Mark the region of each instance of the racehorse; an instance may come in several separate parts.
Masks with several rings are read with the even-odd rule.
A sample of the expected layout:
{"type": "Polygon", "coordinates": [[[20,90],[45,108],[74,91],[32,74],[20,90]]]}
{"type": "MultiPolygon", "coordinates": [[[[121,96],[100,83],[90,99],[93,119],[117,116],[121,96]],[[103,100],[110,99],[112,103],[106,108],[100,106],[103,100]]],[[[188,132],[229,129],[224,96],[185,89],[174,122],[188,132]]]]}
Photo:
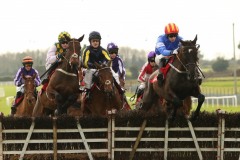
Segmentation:
{"type": "Polygon", "coordinates": [[[180,106],[183,106],[183,100],[187,99],[191,96],[198,98],[198,102],[197,107],[191,118],[194,120],[198,117],[202,105],[206,97],[201,93],[200,86],[202,78],[198,78],[203,75],[198,65],[199,58],[198,57],[198,50],[200,46],[196,44],[197,38],[197,34],[193,41],[189,40],[185,41],[181,40],[181,45],[178,50],[178,54],[173,55],[169,60],[169,61],[165,68],[161,69],[169,69],[167,74],[163,71],[165,79],[163,86],[159,87],[156,77],[159,71],[156,71],[151,75],[147,84],[149,89],[144,93],[143,100],[143,104],[142,108],[145,110],[149,110],[153,104],[159,97],[167,101],[167,112],[170,120],[174,120],[176,116],[177,110],[180,106]]]}
{"type": "Polygon", "coordinates": [[[86,102],[84,97],[82,103],[81,107],[83,107],[83,114],[88,115],[88,114],[96,116],[106,116],[107,109],[108,110],[115,109],[120,111],[123,107],[123,100],[116,86],[115,87],[113,76],[111,70],[111,61],[110,61],[106,64],[101,64],[101,65],[95,62],[96,70],[94,81],[94,85],[92,86],[90,94],[91,100],[87,100],[86,102]]]}
{"type": "Polygon", "coordinates": [[[62,114],[67,112],[67,107],[76,101],[79,94],[79,77],[78,79],[79,71],[78,73],[79,66],[80,60],[79,62],[79,57],[81,50],[81,46],[80,42],[83,40],[84,36],[84,35],[77,39],[74,38],[72,39],[65,37],[68,42],[69,46],[66,51],[66,52],[63,53],[63,58],[59,63],[58,67],[52,75],[49,81],[49,83],[46,89],[46,91],[44,91],[40,94],[38,94],[38,98],[35,106],[33,112],[33,116],[52,115],[53,115],[55,110],[57,109],[57,114],[62,114]]]}
{"type": "Polygon", "coordinates": [[[16,109],[16,113],[13,115],[16,117],[28,116],[32,116],[33,109],[36,102],[35,90],[36,90],[35,82],[34,80],[36,76],[36,74],[35,74],[32,76],[26,76],[22,74],[22,78],[24,79],[24,92],[23,99],[19,104],[16,109]]]}

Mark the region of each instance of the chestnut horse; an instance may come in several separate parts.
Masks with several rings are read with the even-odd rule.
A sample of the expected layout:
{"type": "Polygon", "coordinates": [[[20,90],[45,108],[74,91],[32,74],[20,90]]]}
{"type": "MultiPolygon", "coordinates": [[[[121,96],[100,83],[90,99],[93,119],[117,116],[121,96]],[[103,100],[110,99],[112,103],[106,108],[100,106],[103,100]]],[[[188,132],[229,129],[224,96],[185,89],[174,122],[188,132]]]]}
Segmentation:
{"type": "Polygon", "coordinates": [[[85,98],[81,99],[83,100],[82,102],[83,114],[88,114],[96,116],[106,116],[106,114],[107,110],[116,109],[116,110],[120,110],[122,109],[124,104],[123,101],[122,96],[119,92],[116,86],[115,87],[113,76],[111,70],[111,61],[110,61],[106,64],[101,64],[95,63],[95,65],[97,69],[95,75],[94,84],[91,90],[90,97],[91,95],[91,100],[86,101],[85,103],[85,98]]]}
{"type": "Polygon", "coordinates": [[[81,47],[80,42],[84,39],[84,35],[77,39],[69,39],[68,37],[64,37],[67,39],[69,46],[66,51],[66,52],[63,53],[63,58],[61,62],[60,61],[58,67],[52,75],[48,85],[46,89],[47,90],[40,94],[38,94],[38,98],[35,106],[33,112],[33,116],[52,115],[53,115],[55,110],[57,109],[57,113],[60,114],[66,113],[67,111],[68,106],[69,106],[77,100],[79,93],[79,85],[78,70],[80,65],[78,64],[80,63],[79,58],[81,50],[81,47]]]}
{"type": "Polygon", "coordinates": [[[17,107],[16,109],[16,113],[13,115],[16,117],[28,116],[32,116],[33,109],[36,102],[36,98],[35,91],[36,90],[35,81],[34,82],[36,75],[35,73],[33,76],[26,76],[22,75],[22,77],[24,80],[24,95],[23,99],[17,107]]]}
{"type": "Polygon", "coordinates": [[[156,71],[151,75],[147,84],[149,88],[144,92],[142,109],[146,110],[150,109],[154,102],[158,101],[159,97],[166,100],[167,110],[168,115],[170,119],[174,120],[176,116],[177,110],[179,107],[184,105],[184,101],[186,98],[189,106],[191,102],[189,99],[192,96],[198,98],[198,102],[196,110],[191,117],[194,121],[198,116],[202,105],[206,97],[201,93],[200,86],[202,78],[198,78],[203,75],[198,65],[198,53],[199,45],[196,45],[197,35],[194,40],[184,41],[181,40],[181,45],[178,50],[178,54],[172,56],[171,58],[174,58],[173,62],[170,61],[167,65],[169,65],[169,70],[164,81],[163,86],[159,87],[156,77],[159,71],[156,71]]]}

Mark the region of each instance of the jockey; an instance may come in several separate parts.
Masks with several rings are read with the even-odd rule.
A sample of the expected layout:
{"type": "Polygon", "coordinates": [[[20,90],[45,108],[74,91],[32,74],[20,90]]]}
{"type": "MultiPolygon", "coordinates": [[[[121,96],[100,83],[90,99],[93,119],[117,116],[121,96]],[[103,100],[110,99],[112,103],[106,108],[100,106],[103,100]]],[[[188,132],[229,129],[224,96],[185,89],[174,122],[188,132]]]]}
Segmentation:
{"type": "MultiPolygon", "coordinates": [[[[34,76],[32,75],[36,74],[35,83],[36,87],[40,86],[41,85],[41,81],[37,70],[33,68],[32,69],[33,61],[32,57],[28,56],[27,56],[22,59],[22,61],[23,67],[19,68],[15,76],[14,81],[15,86],[17,86],[17,93],[15,97],[15,100],[11,108],[11,113],[13,116],[16,112],[17,103],[17,99],[21,97],[24,93],[24,79],[22,77],[22,73],[25,76],[34,76]]],[[[37,94],[37,91],[36,92],[37,94]]]]}
{"type": "Polygon", "coordinates": [[[179,29],[175,23],[170,23],[165,26],[165,34],[161,35],[158,37],[155,49],[156,54],[158,55],[162,55],[163,57],[160,59],[159,64],[159,73],[157,77],[159,86],[162,86],[163,84],[164,76],[163,78],[163,73],[161,72],[161,68],[164,67],[167,61],[172,54],[178,54],[178,51],[177,51],[180,44],[180,40],[184,39],[178,35],[179,31],[179,29]]]}
{"type": "Polygon", "coordinates": [[[140,73],[138,77],[138,82],[140,82],[140,84],[138,88],[137,94],[137,98],[138,97],[143,94],[144,89],[146,85],[146,83],[150,76],[153,72],[154,71],[153,68],[154,68],[156,64],[155,61],[156,53],[153,51],[152,51],[148,53],[148,62],[145,63],[141,69],[140,73]]]}
{"type": "Polygon", "coordinates": [[[119,86],[120,84],[120,78],[122,78],[125,82],[125,73],[126,73],[124,65],[122,59],[119,57],[118,52],[119,48],[118,47],[115,43],[112,42],[107,45],[107,49],[110,55],[110,57],[112,61],[112,69],[113,75],[119,86]]]}
{"type": "Polygon", "coordinates": [[[58,64],[58,62],[60,62],[63,57],[62,53],[65,52],[68,47],[68,42],[66,40],[65,36],[71,38],[70,34],[68,32],[64,31],[60,33],[58,37],[58,42],[57,42],[48,50],[47,55],[46,62],[45,66],[48,71],[46,79],[45,78],[42,82],[42,84],[44,84],[48,82],[53,71],[57,68],[58,64]]]}
{"type": "Polygon", "coordinates": [[[110,60],[109,54],[108,54],[107,50],[102,47],[101,46],[101,37],[100,33],[96,31],[92,31],[89,35],[89,39],[90,45],[85,48],[83,52],[83,67],[86,68],[84,80],[86,91],[86,98],[88,99],[90,95],[90,91],[92,83],[92,79],[93,75],[96,71],[96,66],[95,68],[94,62],[100,63],[105,63],[110,60]]]}

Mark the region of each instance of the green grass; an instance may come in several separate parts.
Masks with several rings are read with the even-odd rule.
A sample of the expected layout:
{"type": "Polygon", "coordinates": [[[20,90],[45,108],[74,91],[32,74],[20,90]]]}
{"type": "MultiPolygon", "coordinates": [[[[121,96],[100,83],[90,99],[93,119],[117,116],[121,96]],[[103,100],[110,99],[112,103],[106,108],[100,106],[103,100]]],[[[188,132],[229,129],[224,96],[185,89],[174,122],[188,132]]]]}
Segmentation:
{"type": "Polygon", "coordinates": [[[16,94],[16,87],[12,85],[8,85],[6,86],[1,86],[1,88],[3,88],[5,92],[5,97],[1,97],[0,100],[0,112],[2,112],[5,114],[3,115],[8,115],[10,112],[10,108],[12,107],[7,105],[7,101],[6,98],[10,96],[15,96],[16,94]]]}
{"type": "MultiPolygon", "coordinates": [[[[10,111],[11,106],[8,106],[7,103],[6,98],[10,96],[15,96],[16,92],[16,87],[12,85],[9,85],[5,86],[0,86],[2,88],[5,90],[5,97],[0,98],[0,112],[2,112],[5,114],[3,115],[7,115],[11,112],[10,111]]],[[[232,87],[234,82],[230,80],[228,79],[230,78],[225,78],[225,80],[222,80],[223,78],[220,79],[223,81],[219,81],[219,79],[215,79],[215,81],[211,81],[203,82],[202,88],[207,88],[207,87],[219,89],[220,88],[230,88],[232,87]]],[[[227,112],[239,112],[240,110],[238,105],[238,107],[232,106],[228,107],[224,106],[213,107],[209,106],[203,106],[201,110],[202,111],[212,112],[216,112],[217,109],[225,110],[227,112]]],[[[134,93],[130,93],[128,92],[127,91],[126,96],[129,97],[133,96],[134,93]]],[[[136,102],[130,102],[129,100],[129,103],[132,108],[135,106],[131,105],[136,102]]],[[[193,110],[195,110],[196,105],[197,104],[193,103],[193,110]]],[[[238,84],[239,86],[239,90],[240,88],[240,84],[238,84]]],[[[37,88],[40,89],[40,87],[37,88]]]]}

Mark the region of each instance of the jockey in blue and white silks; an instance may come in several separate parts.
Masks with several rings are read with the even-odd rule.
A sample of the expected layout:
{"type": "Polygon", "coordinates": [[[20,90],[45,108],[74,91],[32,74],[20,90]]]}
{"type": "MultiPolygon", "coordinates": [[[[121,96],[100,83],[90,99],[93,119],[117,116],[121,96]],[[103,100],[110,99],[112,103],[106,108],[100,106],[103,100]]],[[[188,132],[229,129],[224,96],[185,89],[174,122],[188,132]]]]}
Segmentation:
{"type": "Polygon", "coordinates": [[[120,78],[124,80],[125,82],[125,76],[126,72],[122,59],[119,57],[118,48],[119,50],[118,46],[114,43],[112,42],[107,45],[107,49],[110,55],[110,57],[112,61],[112,69],[113,75],[118,84],[120,85],[120,80],[119,80],[120,78]]]}

